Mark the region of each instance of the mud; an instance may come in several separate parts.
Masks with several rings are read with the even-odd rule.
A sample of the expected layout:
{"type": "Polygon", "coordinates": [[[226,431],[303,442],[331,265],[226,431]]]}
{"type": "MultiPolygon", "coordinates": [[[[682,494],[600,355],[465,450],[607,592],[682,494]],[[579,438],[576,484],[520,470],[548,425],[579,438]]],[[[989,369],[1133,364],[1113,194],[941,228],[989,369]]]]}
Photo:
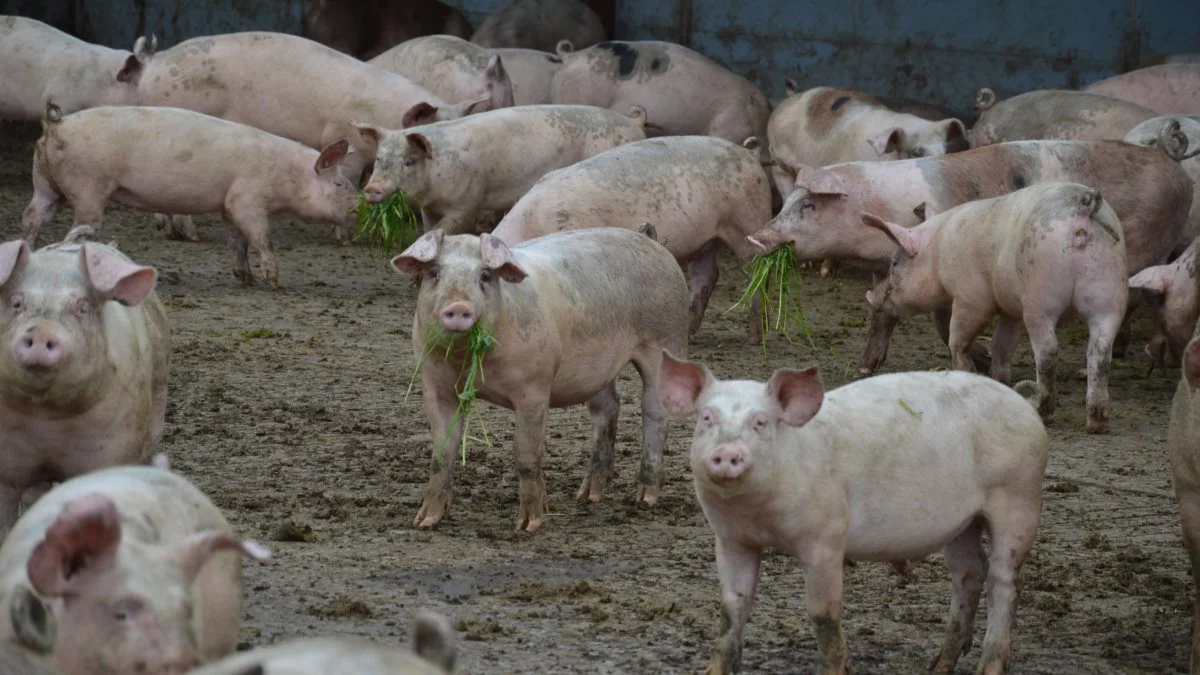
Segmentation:
{"type": "MultiPolygon", "coordinates": [[[[514,532],[517,490],[511,455],[512,423],[509,413],[482,405],[493,448],[473,444],[459,478],[451,516],[435,531],[416,531],[410,524],[423,498],[431,442],[417,388],[404,398],[414,363],[409,337],[416,288],[363,248],[337,248],[328,228],[275,219],[272,232],[280,268],[281,290],[245,289],[231,274],[232,259],[218,218],[199,218],[202,243],[167,241],[153,228],[149,215],[113,207],[101,232],[138,261],[158,266],[173,333],[170,403],[163,446],[175,468],[208,492],[241,534],[269,540],[274,560],[245,566],[248,597],[242,647],[314,635],[362,635],[384,642],[405,642],[415,610],[430,607],[452,617],[462,639],[459,673],[691,673],[703,670],[720,625],[712,538],[692,492],[686,460],[690,429],[677,422],[668,441],[663,501],[654,511],[633,506],[639,442],[638,379],[631,367],[619,380],[622,415],[618,432],[617,478],[600,505],[578,506],[572,498],[587,464],[590,423],[584,406],[551,413],[545,476],[552,509],[543,530],[531,536],[514,532]]],[[[1015,673],[1159,673],[1185,670],[1191,625],[1191,585],[1165,453],[1168,407],[1178,372],[1147,376],[1140,350],[1152,328],[1144,316],[1136,325],[1133,358],[1112,364],[1111,436],[1085,436],[1084,382],[1074,376],[1083,363],[1087,331],[1077,324],[1061,329],[1060,409],[1051,422],[1051,455],[1039,541],[1025,569],[1015,633],[1015,673]]],[[[806,272],[802,293],[817,345],[770,338],[767,355],[744,344],[744,316],[727,310],[742,276],[728,256],[703,329],[692,340],[690,352],[720,375],[765,378],[775,366],[819,363],[828,384],[845,383],[867,339],[866,277],[825,280],[806,272]]],[[[939,556],[905,579],[883,564],[862,563],[847,569],[844,629],[855,673],[923,673],[940,644],[951,588],[939,556]]],[[[743,673],[809,673],[817,667],[815,642],[804,612],[803,573],[791,558],[769,552],[746,637],[743,673]]],[[[0,123],[0,236],[14,238],[31,191],[29,165],[36,128],[0,123]]],[[[949,360],[928,318],[900,324],[884,371],[946,367],[949,360]]],[[[43,244],[66,234],[72,215],[67,207],[43,233],[43,244]]],[[[958,673],[975,670],[985,622],[979,618],[973,650],[960,661],[958,673]]],[[[1017,380],[1034,376],[1027,342],[1013,365],[1017,380]]]]}

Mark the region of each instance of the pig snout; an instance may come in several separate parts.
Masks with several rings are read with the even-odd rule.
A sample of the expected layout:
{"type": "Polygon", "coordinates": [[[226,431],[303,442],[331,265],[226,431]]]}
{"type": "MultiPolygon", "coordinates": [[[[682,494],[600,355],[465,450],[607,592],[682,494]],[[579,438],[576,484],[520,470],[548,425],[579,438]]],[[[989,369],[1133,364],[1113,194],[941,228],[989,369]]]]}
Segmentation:
{"type": "Polygon", "coordinates": [[[710,478],[717,483],[725,483],[734,481],[744,474],[749,466],[750,455],[746,447],[739,443],[729,443],[716,446],[705,460],[705,468],[710,478]]]}
{"type": "Polygon", "coordinates": [[[374,203],[382,201],[387,195],[383,188],[374,182],[370,182],[362,190],[367,201],[374,203]]]}
{"type": "Polygon", "coordinates": [[[472,306],[468,302],[457,301],[443,308],[440,314],[440,319],[444,329],[453,332],[466,332],[474,326],[477,316],[472,306]]]}
{"type": "Polygon", "coordinates": [[[15,358],[24,368],[49,369],[57,367],[64,359],[66,354],[63,336],[58,328],[49,322],[40,321],[31,325],[16,335],[12,347],[15,358]]]}

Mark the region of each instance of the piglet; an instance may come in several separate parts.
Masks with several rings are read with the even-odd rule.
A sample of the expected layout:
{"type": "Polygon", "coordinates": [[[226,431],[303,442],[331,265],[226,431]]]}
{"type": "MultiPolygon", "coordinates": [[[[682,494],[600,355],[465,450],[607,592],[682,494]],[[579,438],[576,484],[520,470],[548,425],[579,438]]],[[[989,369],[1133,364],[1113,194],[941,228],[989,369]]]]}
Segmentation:
{"type": "Polygon", "coordinates": [[[100,107],[64,117],[49,103],[33,160],[34,195],[21,220],[28,240],[34,243],[42,226],[51,220],[64,197],[74,206],[76,225],[99,226],[109,200],[136,208],[175,214],[222,213],[226,220],[231,245],[235,253],[234,276],[249,286],[256,282],[249,266],[248,245],[258,253],[263,277],[273,289],[278,285],[277,263],[270,244],[268,215],[285,211],[305,219],[350,226],[358,193],[350,180],[338,174],[338,165],[349,151],[348,140],[337,141],[320,153],[296,142],[247,126],[182,109],[151,107],[100,107]]]}
{"type": "Polygon", "coordinates": [[[13,526],[24,491],[42,492],[51,483],[115,465],[148,461],[162,433],[167,395],[169,330],[164,308],[154,292],[157,274],[153,268],[137,265],[113,247],[75,240],[84,233],[74,229],[65,242],[33,252],[23,240],[0,243],[0,301],[6,309],[0,321],[0,437],[5,441],[0,457],[5,470],[0,474],[0,539],[13,526]]]}
{"type": "Polygon", "coordinates": [[[900,316],[950,307],[949,344],[955,368],[973,370],[968,348],[995,315],[999,315],[992,340],[992,377],[1007,385],[1011,380],[1011,361],[1022,327],[1029,332],[1036,364],[1037,384],[1019,383],[1017,389],[1030,392],[1043,415],[1052,413],[1056,402],[1057,325],[1065,315],[1076,313],[1086,321],[1090,332],[1087,353],[1087,433],[1108,433],[1108,397],[1107,384],[1113,341],[1124,317],[1128,297],[1125,242],[1120,220],[1096,190],[1074,183],[1041,183],[1002,197],[968,203],[930,218],[911,230],[864,212],[862,222],[885,233],[898,247],[887,278],[866,296],[873,309],[900,316]]]}
{"type": "MultiPolygon", "coordinates": [[[[1200,386],[1200,333],[1192,337],[1183,351],[1181,376],[1173,400],[1168,431],[1168,452],[1173,474],[1173,485],[1179,504],[1184,544],[1190,559],[1193,579],[1200,579],[1200,395],[1197,391],[1200,386]]],[[[1191,643],[1190,674],[1200,675],[1200,596],[1194,596],[1194,623],[1191,643]]]]}
{"type": "Polygon", "coordinates": [[[453,629],[445,617],[424,610],[418,614],[414,625],[411,652],[357,638],[313,638],[260,648],[244,653],[240,653],[194,671],[189,675],[247,675],[253,673],[268,675],[448,675],[453,671],[457,648],[453,629]]]}
{"type": "Polygon", "coordinates": [[[47,612],[57,624],[57,638],[49,660],[67,675],[125,674],[176,675],[235,650],[242,613],[241,568],[237,553],[264,560],[270,553],[256,542],[238,540],[221,513],[198,488],[178,475],[157,467],[141,466],[105,469],[64,482],[43,496],[26,512],[0,548],[0,640],[30,632],[26,619],[13,623],[12,602],[36,602],[41,608],[24,612],[30,619],[47,612]]]}
{"type": "Polygon", "coordinates": [[[1035,543],[1049,437],[1035,410],[1011,389],[983,377],[961,372],[889,374],[859,381],[826,393],[817,368],[776,370],[768,382],[716,380],[706,367],[664,355],[658,390],[672,416],[698,415],[691,448],[691,466],[697,498],[716,537],[716,556],[722,596],[721,629],[706,673],[721,675],[739,670],[743,631],[753,604],[763,549],[774,548],[796,557],[806,570],[806,602],[817,644],[821,674],[845,674],[849,658],[841,629],[844,561],[869,560],[900,564],[942,550],[954,586],[944,643],[931,668],[949,674],[972,643],[975,616],[986,577],[988,584],[987,628],[978,669],[979,673],[1002,673],[1010,657],[1020,566],[1035,543]],[[992,553],[985,558],[981,537],[988,532],[992,553]]]}
{"type": "Polygon", "coordinates": [[[423,504],[414,521],[418,527],[434,526],[446,515],[452,496],[453,469],[463,428],[456,412],[465,352],[452,346],[477,324],[492,333],[495,349],[485,357],[477,382],[478,398],[513,410],[517,419],[514,446],[520,498],[518,530],[534,531],[541,526],[548,507],[542,472],[548,409],[587,403],[593,421],[595,442],[589,471],[575,498],[595,502],[613,476],[613,457],[619,403],[614,378],[632,362],[642,378],[643,451],[637,499],[653,507],[658,501],[662,477],[662,454],[667,435],[667,419],[655,390],[662,349],[685,350],[687,342],[687,285],[679,266],[667,250],[647,236],[628,230],[606,228],[552,234],[509,248],[501,239],[487,234],[447,236],[440,229],[427,233],[392,261],[395,270],[421,278],[412,332],[414,352],[424,358],[421,370],[424,404],[434,443],[430,481],[423,504]]]}

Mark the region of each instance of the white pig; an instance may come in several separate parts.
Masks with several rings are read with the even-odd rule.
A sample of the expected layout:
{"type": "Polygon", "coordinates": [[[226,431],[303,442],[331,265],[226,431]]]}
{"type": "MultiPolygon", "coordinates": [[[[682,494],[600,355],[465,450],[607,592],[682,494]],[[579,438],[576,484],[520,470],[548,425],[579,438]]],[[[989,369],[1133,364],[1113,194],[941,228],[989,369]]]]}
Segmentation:
{"type": "Polygon", "coordinates": [[[219,510],[189,481],[161,467],[116,467],[74,478],[49,491],[26,512],[0,548],[0,640],[27,629],[10,623],[10,604],[17,600],[39,602],[59,626],[51,661],[67,675],[181,675],[194,666],[230,653],[236,648],[242,611],[241,566],[236,552],[264,560],[270,553],[256,542],[237,540],[219,510]]]}
{"type": "Polygon", "coordinates": [[[349,151],[348,140],[337,141],[320,153],[301,144],[252,127],[177,108],[151,107],[100,107],[61,117],[51,102],[46,113],[43,136],[37,142],[33,164],[34,195],[21,220],[29,242],[35,242],[41,227],[52,219],[61,200],[68,199],[74,208],[76,224],[99,227],[106,204],[111,200],[134,208],[178,214],[223,213],[235,256],[234,275],[247,286],[256,283],[248,261],[248,245],[259,254],[262,276],[272,288],[278,285],[278,267],[270,244],[268,215],[285,211],[306,219],[346,226],[352,224],[357,192],[350,180],[338,173],[337,167],[349,151]]]}
{"type": "MultiPolygon", "coordinates": [[[[1200,395],[1196,392],[1200,384],[1200,333],[1195,333],[1183,351],[1181,375],[1173,400],[1168,431],[1168,452],[1173,474],[1173,485],[1179,504],[1184,544],[1190,560],[1193,579],[1200,579],[1200,395]]],[[[1194,621],[1190,652],[1190,674],[1200,675],[1200,594],[1194,597],[1194,621]]]]}
{"type": "Polygon", "coordinates": [[[985,578],[988,584],[987,626],[978,673],[1001,674],[1010,658],[1019,569],[1036,540],[1043,477],[1048,457],[1048,435],[1036,412],[1013,390],[985,378],[961,372],[888,374],[864,380],[825,393],[817,368],[776,370],[768,382],[716,380],[705,366],[664,355],[658,391],[672,416],[698,415],[690,453],[696,496],[716,536],[717,567],[722,592],[721,629],[706,673],[721,675],[739,670],[743,632],[754,600],[763,549],[773,548],[794,556],[806,570],[805,593],[823,675],[844,674],[849,657],[842,633],[843,565],[845,560],[908,561],[942,550],[954,585],[944,644],[930,668],[949,674],[972,643],[974,620],[985,578]],[[986,530],[991,544],[991,556],[985,558],[981,537],[986,530]]]}
{"type": "Polygon", "coordinates": [[[1182,351],[1191,337],[1200,314],[1200,269],[1197,265],[1200,260],[1200,236],[1177,259],[1167,264],[1147,267],[1131,277],[1128,282],[1130,288],[1147,290],[1160,296],[1157,310],[1159,327],[1162,332],[1146,346],[1145,351],[1154,366],[1178,364],[1182,351]]]}
{"type": "Polygon", "coordinates": [[[514,89],[500,56],[460,38],[448,35],[431,35],[408,40],[371,59],[370,64],[405,77],[447,101],[467,101],[472,102],[462,111],[466,114],[514,106],[514,89]]]}
{"type": "Polygon", "coordinates": [[[398,190],[420,206],[426,232],[438,227],[452,235],[470,230],[482,212],[509,209],[544,175],[623,144],[644,139],[645,111],[635,106],[627,116],[591,106],[540,105],[498,110],[450,121],[395,131],[363,124],[356,125],[363,142],[374,148],[376,161],[371,178],[363,191],[367,199],[377,203],[398,190]]]}
{"type": "Polygon", "coordinates": [[[133,53],[84,42],[35,19],[15,16],[0,16],[0,119],[37,120],[51,98],[67,113],[100,105],[127,105],[136,102],[136,75],[143,65],[133,53]]]}
{"type": "MultiPolygon", "coordinates": [[[[1056,403],[1057,326],[1064,316],[1077,313],[1088,324],[1087,375],[1087,433],[1108,433],[1108,397],[1107,383],[1113,342],[1126,311],[1128,278],[1124,234],[1116,214],[1095,189],[1072,183],[1040,183],[1001,197],[971,202],[937,215],[912,229],[863,213],[863,222],[884,232],[898,246],[888,276],[866,297],[874,309],[900,316],[951,308],[948,342],[956,369],[973,370],[969,347],[995,315],[999,315],[992,341],[992,376],[1006,385],[1011,382],[1011,361],[1022,327],[1028,331],[1036,363],[1036,381],[1031,392],[1042,414],[1052,414],[1056,403]]],[[[1018,390],[1030,390],[1029,383],[1019,383],[1018,390]]]]}
{"type": "Polygon", "coordinates": [[[23,240],[0,243],[0,305],[6,308],[0,327],[0,438],[4,439],[0,480],[0,538],[14,525],[23,492],[29,489],[41,490],[49,484],[110,466],[147,461],[162,434],[167,397],[169,331],[165,311],[154,291],[157,274],[153,268],[136,265],[114,248],[93,242],[78,243],[79,231],[73,231],[65,242],[33,252],[23,240]]]}

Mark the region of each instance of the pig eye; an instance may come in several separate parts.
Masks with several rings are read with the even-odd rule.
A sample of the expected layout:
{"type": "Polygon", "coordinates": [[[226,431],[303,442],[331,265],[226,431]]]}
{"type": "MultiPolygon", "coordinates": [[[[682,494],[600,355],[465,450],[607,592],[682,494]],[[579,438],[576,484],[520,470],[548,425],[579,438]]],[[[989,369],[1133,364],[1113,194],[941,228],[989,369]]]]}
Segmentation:
{"type": "Polygon", "coordinates": [[[436,266],[431,266],[425,271],[424,275],[424,279],[432,283],[436,283],[438,279],[439,270],[436,266]]]}
{"type": "Polygon", "coordinates": [[[809,211],[815,211],[816,205],[814,201],[810,199],[806,199],[801,202],[800,207],[801,212],[809,211]]]}
{"type": "Polygon", "coordinates": [[[13,312],[18,312],[23,311],[26,303],[23,294],[17,293],[10,298],[10,306],[13,312]]]}
{"type": "Polygon", "coordinates": [[[712,425],[715,420],[715,416],[711,409],[704,409],[700,415],[700,420],[703,424],[708,425],[712,425]]]}
{"type": "Polygon", "coordinates": [[[406,157],[402,161],[402,167],[409,168],[415,165],[415,161],[411,158],[406,157]]]}
{"type": "Polygon", "coordinates": [[[926,149],[919,147],[913,148],[909,151],[909,155],[913,158],[920,158],[926,156],[926,149]]]}
{"type": "Polygon", "coordinates": [[[79,298],[76,302],[73,308],[75,314],[81,317],[87,317],[91,312],[91,304],[86,298],[79,298]]]}
{"type": "Polygon", "coordinates": [[[753,415],[750,420],[750,424],[753,430],[760,433],[766,431],[769,425],[769,421],[766,416],[766,415],[760,412],[753,415]]]}
{"type": "Polygon", "coordinates": [[[143,602],[135,598],[130,598],[117,603],[113,610],[113,618],[118,621],[124,622],[129,620],[139,613],[143,607],[143,602]]]}
{"type": "Polygon", "coordinates": [[[480,281],[481,285],[485,286],[490,284],[494,279],[494,273],[491,269],[486,269],[481,272],[480,277],[480,281]]]}

